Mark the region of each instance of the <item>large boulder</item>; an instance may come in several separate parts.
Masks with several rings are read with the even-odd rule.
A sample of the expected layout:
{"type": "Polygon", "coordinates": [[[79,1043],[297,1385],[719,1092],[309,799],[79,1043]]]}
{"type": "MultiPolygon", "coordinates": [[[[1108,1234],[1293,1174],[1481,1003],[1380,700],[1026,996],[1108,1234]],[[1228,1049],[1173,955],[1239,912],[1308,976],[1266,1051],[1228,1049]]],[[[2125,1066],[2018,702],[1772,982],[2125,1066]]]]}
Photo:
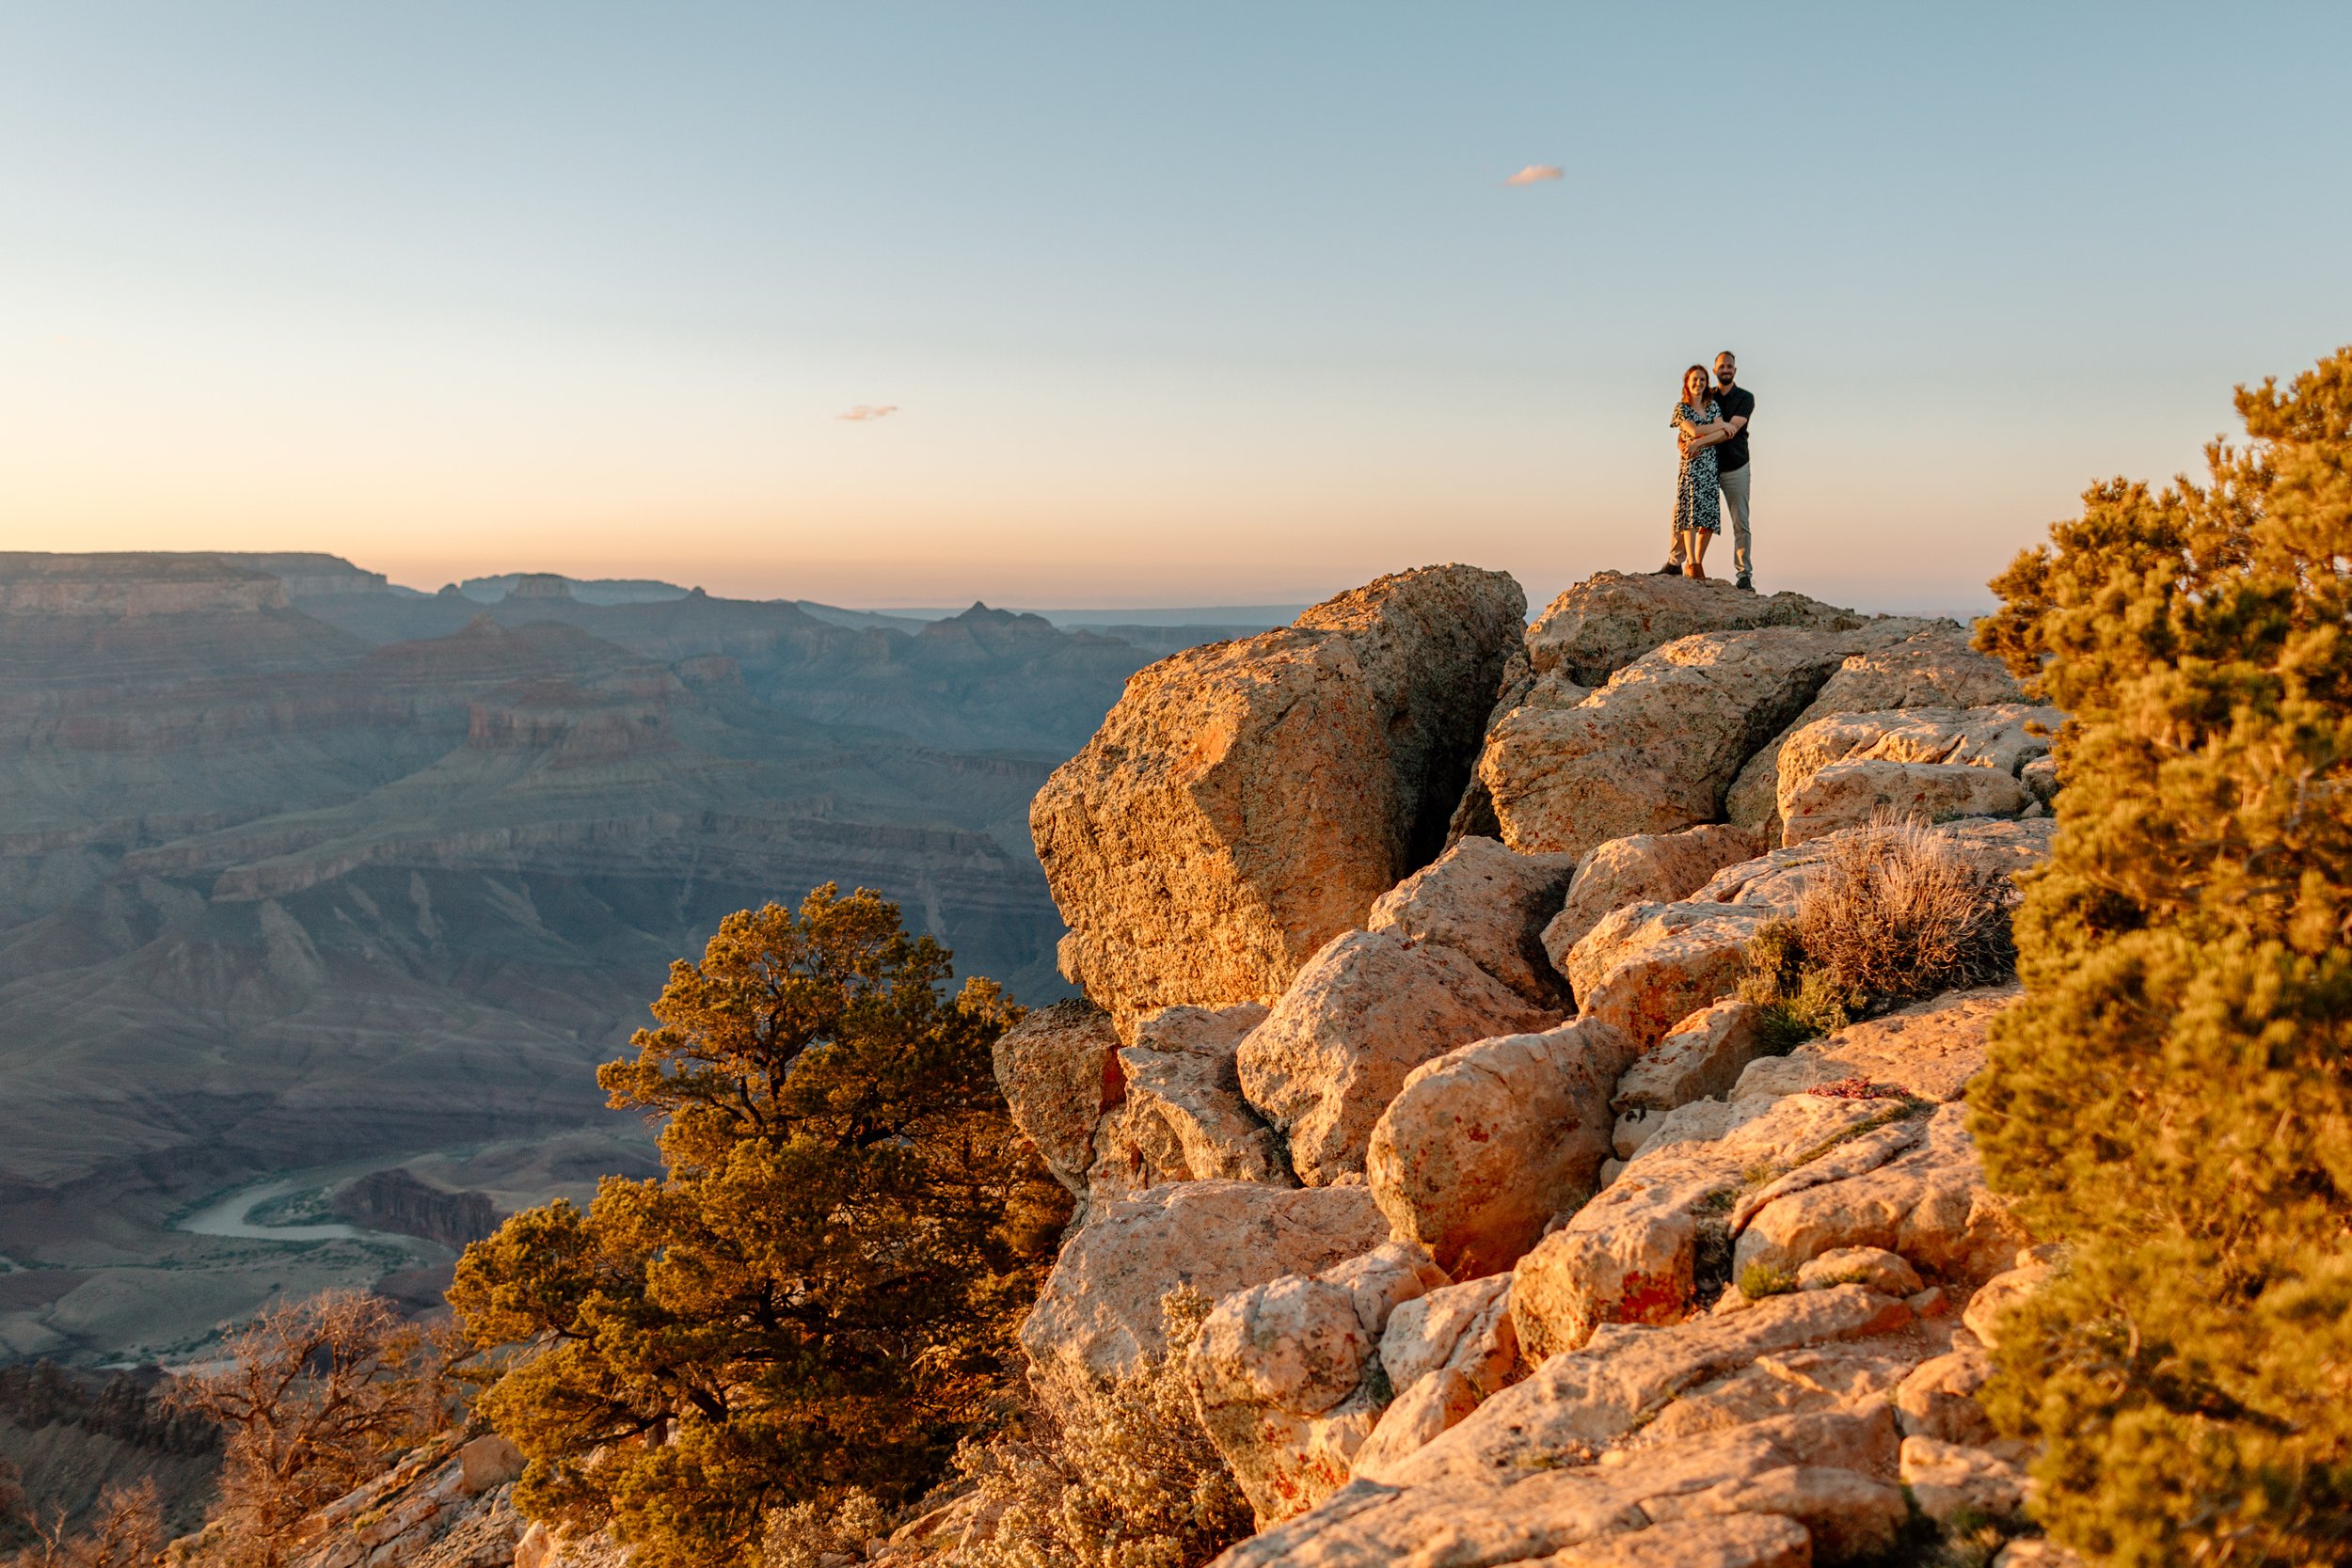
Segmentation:
{"type": "MultiPolygon", "coordinates": [[[[1560,999],[1561,984],[1547,957],[1540,932],[1559,905],[1578,864],[1571,856],[1516,853],[1491,837],[1464,836],[1435,862],[1407,878],[1374,903],[1366,927],[1420,942],[1434,942],[1457,950],[1532,1002],[1549,1006],[1560,999]]],[[[1746,855],[1726,857],[1717,866],[1746,855]]]]}
{"type": "Polygon", "coordinates": [[[1760,1057],[1746,1065],[1729,1089],[1732,1101],[1778,1098],[1827,1085],[1859,1080],[1939,1102],[1957,1101],[1986,1059],[1989,1022],[2019,996],[2019,987],[2010,985],[1943,994],[1801,1044],[1784,1055],[1760,1057]]]}
{"type": "Polygon", "coordinates": [[[1020,1334],[1036,1374],[1075,1388],[1099,1386],[1165,1350],[1160,1302],[1169,1291],[1188,1286],[1213,1299],[1292,1274],[1315,1274],[1379,1246],[1389,1240],[1389,1226],[1369,1193],[1359,1185],[1295,1190],[1248,1181],[1206,1180],[1163,1185],[1135,1199],[1104,1205],[1086,1227],[1068,1239],[1020,1334]]]}
{"type": "Polygon", "coordinates": [[[1097,1123],[1122,1097],[1118,1037],[1108,1015],[1082,998],[1037,1009],[999,1037],[993,1048],[994,1073],[1016,1126],[1031,1140],[1050,1172],[1081,1198],[1088,1193],[1088,1172],[1095,1160],[1094,1141],[1097,1123]]]}
{"type": "Polygon", "coordinates": [[[1437,1289],[1400,1306],[1390,1320],[1378,1351],[1394,1397],[1357,1453],[1352,1465],[1355,1476],[1376,1481],[1515,1380],[1520,1371],[1515,1330],[1508,1309],[1508,1275],[1437,1289]]]}
{"type": "Polygon", "coordinates": [[[1750,1178],[1797,1168],[1805,1153],[1866,1132],[1885,1107],[1877,1101],[1800,1095],[1774,1101],[1730,1106],[1704,1101],[1671,1114],[1612,1183],[1520,1259],[1514,1269],[1513,1311],[1522,1350],[1532,1360],[1581,1346],[1605,1324],[1678,1323],[1733,1276],[1732,1207],[1750,1178]]]}
{"type": "Polygon", "coordinates": [[[1720,819],[1724,797],[1744,762],[1804,708],[1828,675],[1849,655],[1901,638],[1919,623],[1876,620],[1844,631],[1779,626],[1686,637],[1643,656],[1615,673],[1605,687],[1568,709],[1528,704],[1505,716],[1489,733],[1478,765],[1506,844],[1518,850],[1581,853],[1614,837],[1675,831],[1720,819]]]}
{"type": "Polygon", "coordinates": [[[1740,906],[1692,901],[1639,904],[1616,910],[1559,958],[1570,980],[1582,1018],[1607,1021],[1631,1036],[1639,1052],[1646,1052],[1686,1018],[1735,990],[1744,971],[1747,944],[1766,917],[1763,911],[1740,906]]]}
{"type": "Polygon", "coordinates": [[[1865,622],[1859,614],[1791,593],[1762,595],[1740,592],[1724,580],[1602,572],[1562,592],[1526,632],[1529,657],[1537,675],[1561,673],[1582,686],[1597,687],[1646,652],[1698,633],[1793,626],[1820,629],[1850,629],[1865,622]]]}
{"type": "Polygon", "coordinates": [[[1900,1440],[1883,1390],[1915,1356],[1906,1304],[1852,1285],[1778,1298],[1745,1313],[1653,1331],[1623,1329],[1582,1352],[1555,1357],[1417,1450],[1226,1554],[1220,1568],[1324,1568],[1391,1562],[1545,1563],[1549,1568],[1788,1568],[1867,1560],[1892,1547],[1908,1513],[1896,1475],[1900,1440]],[[1767,1411],[1744,1409],[1738,1389],[1772,1382],[1779,1397],[1767,1411]],[[1758,1378],[1765,1363],[1782,1369],[1779,1378],[1758,1378]]]}
{"type": "Polygon", "coordinates": [[[1588,851],[1578,863],[1564,903],[1540,934],[1540,944],[1549,952],[1567,952],[1602,919],[1618,909],[1636,903],[1668,903],[1685,899],[1723,868],[1751,860],[1762,849],[1755,834],[1724,824],[1708,824],[1671,833],[1632,835],[1609,841],[1588,851]]]}
{"type": "Polygon", "coordinates": [[[1316,1276],[1291,1275],[1227,1296],[1208,1314],[1186,1368],[1204,1429],[1229,1464],[1262,1528],[1303,1511],[1346,1483],[1355,1455],[1380,1418],[1391,1394],[1386,1378],[1367,1375],[1391,1314],[1400,1306],[1449,1282],[1423,1251],[1409,1244],[1391,1243],[1316,1276]]]}
{"type": "MultiPolygon", "coordinates": [[[[1734,997],[1717,1001],[1687,1016],[1621,1076],[1612,1102],[1618,1112],[1667,1112],[1700,1099],[1724,1096],[1740,1082],[1743,1071],[1760,1061],[1773,1061],[1772,1043],[1759,1025],[1760,1007],[1734,997]]],[[[1808,1079],[1795,1086],[1802,1089],[1822,1080],[1808,1079]]]]}
{"type": "Polygon", "coordinates": [[[2019,776],[2026,765],[2045,758],[2065,714],[2055,708],[2010,705],[1978,709],[1924,708],[1833,715],[1792,731],[1779,749],[1777,804],[1784,842],[1794,845],[1839,829],[1865,825],[1880,811],[1926,819],[2014,816],[2039,803],[2036,795],[2019,776]]]}
{"type": "Polygon", "coordinates": [[[1937,622],[1903,641],[1850,657],[1782,734],[1747,761],[1725,797],[1725,813],[1731,822],[1761,833],[1768,847],[1779,846],[1778,775],[1782,750],[1790,738],[1815,721],[1828,715],[1915,708],[1969,708],[2024,702],[2023,689],[2002,663],[1969,647],[1969,632],[1956,622],[1937,622]]]}
{"type": "Polygon", "coordinates": [[[1389,932],[1354,931],[1334,939],[1300,972],[1266,1019],[1241,1042],[1237,1056],[1240,1084],[1249,1102],[1287,1136],[1291,1163],[1299,1180],[1318,1185],[1364,1168],[1364,1153],[1374,1125],[1416,1067],[1472,1039],[1540,1030],[1558,1021],[1556,1013],[1532,1004],[1454,949],[1435,942],[1414,943],[1389,932]]]}
{"type": "Polygon", "coordinates": [[[1279,1141],[1242,1097],[1235,1059],[1240,1040],[1268,1016],[1262,1004],[1242,1004],[1221,1010],[1174,1006],[1145,1015],[1135,1026],[1136,1044],[1118,1053],[1126,1099],[1097,1132],[1097,1161],[1089,1174],[1089,1196],[1096,1200],[1131,1196],[1163,1181],[1228,1179],[1295,1185],[1279,1141]]]}
{"type": "Polygon", "coordinates": [[[1508,575],[1452,564],[1393,575],[1310,610],[1289,628],[1183,652],[1139,672],[1085,750],[1056,771],[1031,806],[1031,832],[1064,922],[1063,970],[1127,1030],[1142,1012],[1175,1004],[1215,1006],[1270,998],[1333,935],[1359,925],[1376,897],[1438,850],[1508,656],[1520,642],[1525,596],[1508,575]]]}
{"type": "Polygon", "coordinates": [[[1581,1020],[1546,1032],[1482,1039],[1416,1068],[1372,1131],[1367,1162],[1368,1184],[1397,1236],[1426,1245],[1451,1275],[1463,1279],[1506,1271],[1538,1238],[1553,1216],[1578,1208],[1597,1190],[1598,1166],[1610,1156],[1613,1114],[1609,1103],[1616,1080],[1636,1053],[1632,1039],[1605,1021],[1581,1020]]]}

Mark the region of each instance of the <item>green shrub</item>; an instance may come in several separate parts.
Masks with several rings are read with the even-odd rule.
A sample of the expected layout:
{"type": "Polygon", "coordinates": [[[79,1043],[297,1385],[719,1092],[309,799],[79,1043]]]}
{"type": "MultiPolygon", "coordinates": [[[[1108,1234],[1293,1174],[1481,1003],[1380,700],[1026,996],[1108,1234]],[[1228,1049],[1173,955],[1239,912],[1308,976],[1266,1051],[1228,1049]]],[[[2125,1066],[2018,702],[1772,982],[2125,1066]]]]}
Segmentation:
{"type": "Polygon", "coordinates": [[[1742,1293],[1752,1301],[1794,1291],[1799,1286],[1794,1273],[1761,1263],[1750,1263],[1740,1273],[1739,1287],[1742,1293]]]}
{"type": "Polygon", "coordinates": [[[2270,382],[2236,396],[2253,445],[2207,449],[2208,479],[2156,493],[2120,480],[2090,489],[2083,513],[1994,582],[2004,603],[1978,638],[2074,717],[2058,739],[2059,832],[2050,863],[2029,877],[2016,928],[2026,998],[1994,1023],[1990,1067],[1971,1088],[1972,1124],[1993,1182],[2038,1235],[2070,1242],[2070,1267],[2005,1324],[1986,1403],[2003,1428],[2043,1439],[2035,1515],[2063,1544],[2113,1563],[2317,1564],[2352,1560],[2352,372],[2346,348],[2282,390],[2270,382]]]}
{"type": "Polygon", "coordinates": [[[866,1490],[889,1506],[913,1501],[945,1475],[959,1443],[993,1420],[1019,1363],[1015,1329],[1050,1264],[1070,1200],[1014,1127],[992,1071],[992,1043],[1020,1015],[988,980],[946,995],[950,956],[929,938],[907,937],[897,907],[864,890],[845,897],[827,883],[791,911],[773,905],[727,916],[698,963],[677,962],[631,1053],[598,1071],[612,1105],[662,1117],[660,1180],[605,1179],[585,1214],[564,1201],[517,1214],[464,1254],[449,1298],[474,1344],[501,1357],[479,1408],[529,1459],[515,1502],[532,1516],[621,1536],[644,1568],[699,1568],[741,1561],[760,1546],[775,1511],[866,1490]]]}

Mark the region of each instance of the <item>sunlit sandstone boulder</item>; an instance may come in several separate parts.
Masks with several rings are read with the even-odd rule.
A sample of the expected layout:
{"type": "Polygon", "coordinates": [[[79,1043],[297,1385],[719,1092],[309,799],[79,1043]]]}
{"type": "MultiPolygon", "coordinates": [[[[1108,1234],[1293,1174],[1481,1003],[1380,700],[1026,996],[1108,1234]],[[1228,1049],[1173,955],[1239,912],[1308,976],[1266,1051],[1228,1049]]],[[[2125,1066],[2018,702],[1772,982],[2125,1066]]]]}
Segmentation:
{"type": "Polygon", "coordinates": [[[1611,912],[1631,904],[1671,902],[1687,898],[1723,868],[1750,860],[1762,851],[1756,835],[1724,824],[1708,824],[1670,833],[1631,835],[1604,843],[1588,851],[1578,863],[1565,900],[1541,933],[1540,943],[1547,951],[1566,952],[1611,912]]]}
{"type": "Polygon", "coordinates": [[[1082,998],[1055,1004],[1031,1013],[998,1038],[993,1047],[994,1074],[1016,1126],[1030,1139],[1050,1171],[1077,1196],[1087,1196],[1089,1167],[1095,1163],[1095,1128],[1106,1110],[1118,1103],[1123,1091],[1117,1057],[1119,1040],[1107,1014],[1082,998]]]}
{"type": "Polygon", "coordinates": [[[1617,1078],[1637,1052],[1631,1039],[1609,1022],[1582,1019],[1542,1033],[1505,1036],[1467,1044],[1416,1069],[1372,1131],[1367,1164],[1368,1184],[1398,1237],[1426,1244],[1451,1275],[1463,1279],[1505,1271],[1539,1238],[1551,1217],[1581,1206],[1597,1190],[1598,1167],[1610,1155],[1613,1114],[1609,1103],[1617,1078]]]}
{"type": "Polygon", "coordinates": [[[1778,777],[1782,751],[1788,740],[1814,722],[1830,715],[1918,708],[1975,708],[2026,701],[2021,687],[2001,662],[1969,648],[1967,629],[1953,622],[1937,622],[1898,643],[1849,657],[1783,733],[1747,760],[1725,798],[1725,813],[1730,822],[1760,833],[1769,848],[1780,845],[1778,777]]]}
{"type": "Polygon", "coordinates": [[[1449,564],[1390,576],[1308,610],[1291,628],[1187,651],[1138,672],[1089,746],[1054,774],[1032,804],[1031,830],[1052,893],[1071,932],[1063,946],[1063,970],[1128,1031],[1138,1015],[1159,1006],[1270,1000],[1332,936],[1361,924],[1374,900],[1440,848],[1508,657],[1519,645],[1525,597],[1507,574],[1449,564]]]}
{"type": "Polygon", "coordinates": [[[1352,1461],[1391,1400],[1391,1384],[1375,1370],[1384,1332],[1396,1307],[1449,1282],[1424,1251],[1411,1243],[1391,1243],[1314,1276],[1291,1275],[1228,1295],[1210,1312],[1188,1359],[1187,1371],[1204,1427],[1235,1475],[1261,1528],[1303,1512],[1346,1482],[1352,1461]]]}
{"type": "Polygon", "coordinates": [[[1178,1287],[1190,1286],[1213,1300],[1292,1274],[1316,1274],[1386,1243],[1390,1227],[1367,1191],[1359,1185],[1296,1190],[1247,1181],[1205,1180],[1167,1184],[1131,1200],[1108,1203],[1066,1243],[1020,1334],[1036,1374],[1074,1386],[1092,1386],[1135,1368],[1142,1358],[1164,1351],[1161,1300],[1178,1287]]]}
{"type": "Polygon", "coordinates": [[[1504,844],[1520,850],[1582,853],[1614,837],[1672,832],[1719,819],[1725,793],[1743,765],[1805,706],[1845,657],[1900,639],[1918,629],[1919,622],[1885,619],[1835,631],[1781,626],[1692,635],[1643,655],[1571,708],[1525,704],[1497,722],[1487,736],[1477,769],[1491,797],[1504,844]]]}
{"type": "Polygon", "coordinates": [[[1527,648],[1535,673],[1561,673],[1583,687],[1597,687],[1645,653],[1679,639],[1700,633],[1782,626],[1839,630],[1862,624],[1866,617],[1790,592],[1765,595],[1740,592],[1725,580],[1601,572],[1563,591],[1527,631],[1527,648]]]}
{"type": "Polygon", "coordinates": [[[1735,990],[1743,972],[1748,942],[1771,911],[1764,908],[1694,901],[1636,904],[1613,911],[1560,958],[1578,999],[1581,1018],[1603,1020],[1630,1035],[1638,1052],[1646,1052],[1684,1020],[1735,990]]]}
{"type": "Polygon", "coordinates": [[[1353,931],[1335,938],[1298,974],[1266,1019],[1241,1042],[1236,1058],[1246,1099],[1285,1135],[1297,1179],[1312,1186],[1361,1170],[1374,1124],[1418,1066],[1474,1039],[1542,1030],[1559,1020],[1556,1012],[1531,1003],[1454,949],[1435,942],[1413,943],[1390,932],[1353,931]]]}
{"type": "MultiPolygon", "coordinates": [[[[1457,840],[1439,859],[1408,877],[1373,904],[1367,928],[1452,947],[1534,1003],[1549,1006],[1561,999],[1561,981],[1546,955],[1540,933],[1558,910],[1578,864],[1571,856],[1515,853],[1491,838],[1473,835],[1457,840]]],[[[1722,864],[1756,852],[1719,859],[1692,882],[1693,887],[1722,864]]]]}

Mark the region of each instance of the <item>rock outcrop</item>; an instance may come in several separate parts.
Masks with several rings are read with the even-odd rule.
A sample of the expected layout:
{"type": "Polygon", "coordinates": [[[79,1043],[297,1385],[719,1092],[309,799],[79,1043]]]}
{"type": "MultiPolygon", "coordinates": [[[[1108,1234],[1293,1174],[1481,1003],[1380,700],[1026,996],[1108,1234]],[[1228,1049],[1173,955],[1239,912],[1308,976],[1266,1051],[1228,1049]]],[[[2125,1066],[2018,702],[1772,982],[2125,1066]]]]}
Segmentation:
{"type": "Polygon", "coordinates": [[[1560,593],[1526,633],[1532,669],[1539,676],[1559,673],[1585,688],[1597,687],[1647,652],[1691,635],[1773,626],[1798,626],[1820,630],[1846,630],[1861,625],[1867,617],[1790,592],[1762,595],[1740,592],[1724,580],[1602,572],[1560,593]]]}
{"type": "Polygon", "coordinates": [[[1374,900],[1438,850],[1505,661],[1519,641],[1524,594],[1506,574],[1442,565],[1389,577],[1308,610],[1290,628],[1177,655],[1139,673],[1088,747],[1055,773],[1031,808],[1032,833],[1057,906],[1070,928],[1063,969],[1127,1029],[1141,1013],[1173,1004],[1211,1006],[1270,999],[1333,936],[1361,924],[1374,900]]]}
{"type": "Polygon", "coordinates": [[[1373,1129],[1368,1151],[1368,1185],[1397,1237],[1421,1243],[1454,1278],[1470,1278],[1506,1271],[1538,1238],[1550,1218],[1581,1206],[1597,1188],[1598,1169],[1611,1153],[1613,1085],[1637,1053],[1633,1040],[1607,1022],[1582,1019],[1546,1032],[1501,1037],[1465,1045],[1416,1069],[1373,1129]]]}
{"type": "MultiPolygon", "coordinates": [[[[1553,918],[1579,865],[1571,856],[1516,853],[1491,838],[1472,835],[1457,840],[1438,861],[1408,877],[1373,904],[1366,927],[1417,942],[1433,942],[1456,949],[1533,1003],[1549,1006],[1562,1000],[1562,982],[1548,958],[1542,933],[1548,921],[1553,918]]],[[[1691,884],[1694,887],[1716,868],[1745,854],[1719,859],[1691,884]]]]}
{"type": "Polygon", "coordinates": [[[1029,1138],[1049,1170],[1077,1196],[1087,1196],[1089,1168],[1095,1163],[1095,1130],[1105,1112],[1119,1103],[1124,1089],[1118,1057],[1119,1040],[1106,1014],[1085,999],[1073,999],[1035,1011],[999,1037],[993,1048],[994,1074],[1016,1126],[1029,1138]]]}
{"type": "Polygon", "coordinates": [[[1690,636],[1644,655],[1613,674],[1607,685],[1569,708],[1523,705],[1493,726],[1479,762],[1479,776],[1489,791],[1504,842],[1517,850],[1581,853],[1614,837],[1672,832],[1720,819],[1725,793],[1747,760],[1803,710],[1846,657],[1899,640],[1920,624],[1889,620],[1836,631],[1782,626],[1690,636]]]}
{"type": "MultiPolygon", "coordinates": [[[[1974,1400],[2005,1314],[2060,1268],[1990,1193],[1960,1101],[2012,986],[1943,995],[1788,1049],[1772,1012],[1735,996],[1756,929],[1788,914],[1868,813],[1852,807],[1864,786],[1977,811],[1933,830],[1976,865],[2009,873],[2047,855],[2046,733],[2064,716],[2028,708],[1953,624],[1864,618],[1789,594],[1763,601],[1719,585],[1607,576],[1570,591],[1529,634],[1525,667],[1502,660],[1475,787],[1460,797],[1443,858],[1399,873],[1309,954],[1288,949],[1200,1006],[1149,1007],[1207,971],[1146,965],[1120,1001],[1125,1101],[1093,1128],[1094,1199],[1024,1334],[1042,1376],[1098,1382],[1157,1349],[1159,1297],[1187,1278],[1218,1299],[1186,1364],[1201,1419],[1256,1510],[1260,1532],[1219,1564],[1831,1564],[1883,1559],[1915,1519],[1905,1487],[1933,1519],[1982,1513],[2016,1521],[2024,1454],[1995,1443],[1974,1400]],[[1168,1182],[1115,1203],[1104,1150],[1150,1145],[1122,1180],[1168,1182]],[[1329,1202],[1279,1247],[1263,1215],[1329,1202]],[[1937,772],[1971,775],[1947,800],[1937,772]],[[1743,788],[1768,807],[1741,819],[1743,788]]],[[[1208,938],[1129,890],[1100,903],[1089,955],[1208,938]]],[[[1337,767],[1322,733],[1287,737],[1262,724],[1244,777],[1301,779],[1337,767]]],[[[1282,687],[1301,724],[1346,710],[1346,681],[1282,687]]],[[[1248,879],[1224,870],[1204,922],[1231,919],[1248,879]]],[[[1168,759],[1131,752],[1119,767],[1145,779],[1168,759]]],[[[1233,938],[1277,951],[1267,925],[1233,938]]]]}
{"type": "Polygon", "coordinates": [[[1558,1014],[1532,1004],[1455,950],[1436,942],[1414,943],[1389,932],[1355,931],[1335,938],[1302,969],[1264,1021],[1241,1042],[1236,1061],[1245,1097],[1286,1136],[1292,1166],[1301,1181],[1318,1185],[1361,1170],[1372,1128],[1415,1068],[1460,1045],[1487,1037],[1541,1030],[1556,1021],[1558,1014]]]}
{"type": "Polygon", "coordinates": [[[1781,844],[1778,775],[1781,752],[1789,739],[1812,723],[1829,715],[1921,708],[1974,708],[2024,702],[2022,688],[1998,660],[1972,650],[1966,629],[1952,622],[1936,623],[1899,642],[1849,657],[1780,736],[1747,761],[1726,796],[1725,810],[1730,822],[1757,832],[1771,848],[1781,844]]]}
{"type": "Polygon", "coordinates": [[[1067,1242],[1020,1334],[1037,1375],[1084,1388],[1133,1370],[1143,1357],[1165,1351],[1160,1303],[1168,1292],[1188,1285],[1214,1300],[1292,1274],[1314,1275],[1387,1243],[1390,1227],[1368,1191],[1359,1185],[1291,1190],[1246,1180],[1200,1180],[1163,1185],[1132,1200],[1108,1203],[1067,1242]]]}

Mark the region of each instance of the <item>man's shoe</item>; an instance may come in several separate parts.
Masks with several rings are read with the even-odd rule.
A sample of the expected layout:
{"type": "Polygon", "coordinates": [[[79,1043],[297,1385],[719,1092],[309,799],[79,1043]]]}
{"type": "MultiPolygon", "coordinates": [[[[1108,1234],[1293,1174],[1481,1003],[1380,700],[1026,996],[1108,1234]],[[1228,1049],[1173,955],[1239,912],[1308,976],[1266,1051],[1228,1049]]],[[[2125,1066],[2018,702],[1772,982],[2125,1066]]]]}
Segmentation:
{"type": "Polygon", "coordinates": [[[1670,562],[1652,575],[1668,576],[1679,576],[1683,575],[1682,567],[1676,562],[1670,562]]]}
{"type": "Polygon", "coordinates": [[[1735,585],[1738,590],[1753,593],[1755,589],[1749,576],[1741,575],[1737,579],[1735,585]]]}

